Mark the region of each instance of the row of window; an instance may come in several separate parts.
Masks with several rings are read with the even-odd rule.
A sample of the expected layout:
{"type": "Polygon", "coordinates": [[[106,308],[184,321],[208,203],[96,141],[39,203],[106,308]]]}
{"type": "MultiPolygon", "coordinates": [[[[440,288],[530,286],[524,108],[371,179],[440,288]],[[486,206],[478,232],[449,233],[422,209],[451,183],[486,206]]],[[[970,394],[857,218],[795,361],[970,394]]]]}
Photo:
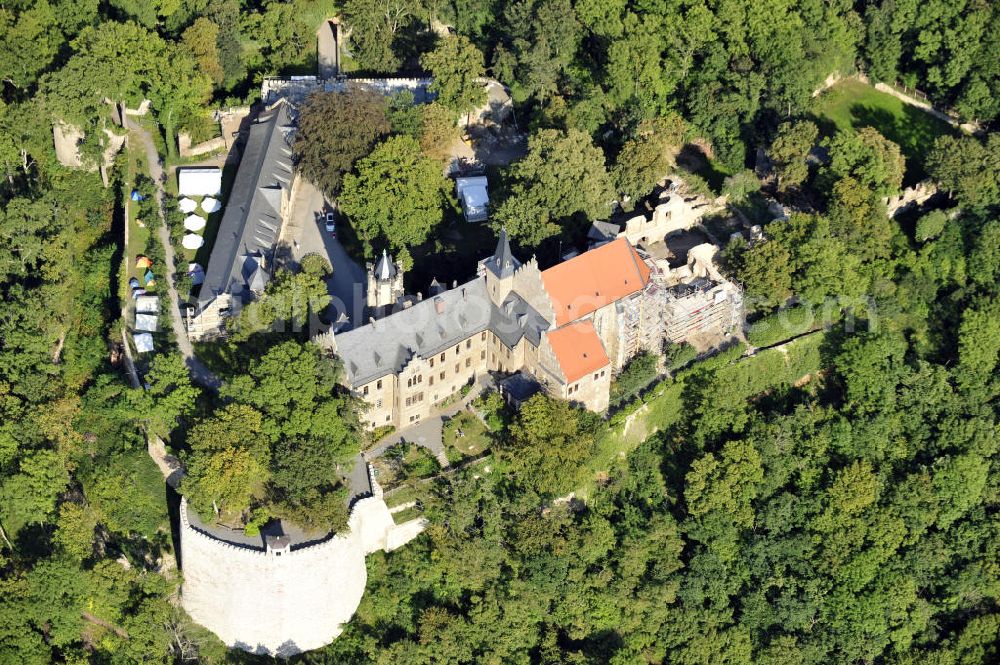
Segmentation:
{"type": "MultiPolygon", "coordinates": [[[[574,394],[579,391],[580,386],[579,382],[576,384],[570,385],[567,391],[567,394],[574,394]]],[[[602,370],[594,374],[593,378],[595,381],[602,377],[606,376],[606,370],[602,370]]]]}
{"type": "Polygon", "coordinates": [[[416,404],[423,401],[424,393],[420,392],[413,396],[406,398],[405,402],[405,406],[409,407],[413,404],[416,404]]]}

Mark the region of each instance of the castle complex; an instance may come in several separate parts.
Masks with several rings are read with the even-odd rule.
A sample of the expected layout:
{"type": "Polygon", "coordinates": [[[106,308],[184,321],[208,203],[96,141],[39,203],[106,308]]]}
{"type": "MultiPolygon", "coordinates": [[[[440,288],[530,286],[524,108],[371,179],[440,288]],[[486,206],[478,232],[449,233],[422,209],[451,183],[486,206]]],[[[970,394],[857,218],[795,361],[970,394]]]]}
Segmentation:
{"type": "Polygon", "coordinates": [[[477,277],[451,289],[433,288],[427,299],[403,297],[401,268],[384,255],[376,267],[369,266],[368,288],[370,323],[333,336],[333,347],[344,363],[346,384],[371,407],[363,417],[369,428],[392,426],[400,428],[418,423],[432,413],[434,406],[486,372],[527,375],[548,394],[602,413],[608,407],[611,379],[629,360],[643,350],[660,354],[665,342],[681,343],[709,330],[727,335],[743,323],[742,291],[719,274],[712,261],[717,248],[705,243],[689,250],[686,264],[673,268],[632,245],[626,237],[619,237],[546,270],[540,270],[534,258],[524,264],[513,255],[506,234],[502,232],[494,254],[479,262],[477,277]]]}

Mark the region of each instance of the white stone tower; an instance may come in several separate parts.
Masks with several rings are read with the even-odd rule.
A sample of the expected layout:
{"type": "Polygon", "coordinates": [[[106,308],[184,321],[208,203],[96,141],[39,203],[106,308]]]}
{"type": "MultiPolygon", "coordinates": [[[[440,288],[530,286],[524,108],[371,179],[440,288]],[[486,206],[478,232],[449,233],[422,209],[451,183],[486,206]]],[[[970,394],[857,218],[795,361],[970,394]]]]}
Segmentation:
{"type": "Polygon", "coordinates": [[[376,266],[370,263],[366,263],[367,277],[366,304],[372,317],[379,318],[391,312],[396,305],[402,305],[404,297],[403,276],[402,266],[394,262],[389,257],[384,249],[382,255],[376,266]]]}

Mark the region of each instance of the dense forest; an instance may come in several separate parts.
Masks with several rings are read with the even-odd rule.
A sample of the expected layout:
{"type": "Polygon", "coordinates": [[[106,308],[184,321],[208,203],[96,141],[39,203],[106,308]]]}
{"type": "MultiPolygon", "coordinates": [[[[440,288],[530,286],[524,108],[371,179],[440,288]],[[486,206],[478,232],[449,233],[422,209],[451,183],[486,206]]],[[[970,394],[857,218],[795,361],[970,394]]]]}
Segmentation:
{"type": "MultiPolygon", "coordinates": [[[[791,323],[825,310],[827,324],[778,349],[745,357],[742,344],[678,371],[607,420],[540,396],[515,413],[493,406],[489,463],[420,485],[428,533],[391,555],[369,557],[368,592],[340,639],[300,663],[853,663],[983,665],[1000,661],[1000,289],[1000,138],[991,130],[1000,110],[1000,7],[988,1],[543,0],[290,0],[12,0],[0,11],[0,663],[256,662],[191,623],[177,605],[167,493],[146,449],[146,435],[166,436],[189,464],[189,495],[197,508],[257,503],[330,528],[344,524],[343,490],[323,471],[352,455],[361,443],[351,402],[335,391],[337,366],[301,338],[258,334],[234,341],[236,370],[218,396],[192,384],[181,358],[164,350],[147,364],[143,388],[131,389],[121,371],[122,207],[132,188],[124,153],[111,167],[108,188],[95,171],[60,166],[53,148],[53,122],[80,127],[83,166],[96,166],[115,127],[110,100],[133,106],[148,98],[164,158],[174,157],[177,131],[204,132],[205,109],[256,101],[262,77],[314,72],[316,26],[335,14],[350,28],[349,73],[433,72],[442,82],[482,71],[509,86],[529,154],[504,171],[496,215],[525,250],[574,232],[576,222],[609,214],[609,201],[642,198],[670,168],[682,144],[698,144],[734,202],[763,186],[751,169],[767,161],[766,190],[794,212],[765,226],[766,242],[733,241],[724,251],[724,268],[745,287],[755,347],[786,341],[791,323]],[[834,72],[921,89],[937,107],[983,126],[980,136],[946,133],[908,154],[888,136],[906,126],[833,130],[813,115],[813,93],[834,72]],[[890,219],[885,205],[918,166],[943,192],[925,209],[890,219]],[[658,419],[656,433],[612,456],[598,473],[591,463],[632,416],[658,419]],[[552,164],[577,170],[567,193],[552,164]],[[453,27],[455,40],[436,37],[440,23],[453,27]]],[[[349,158],[309,177],[340,193],[359,233],[382,234],[400,249],[433,235],[444,187],[433,162],[438,139],[455,131],[437,110],[413,114],[395,100],[373,115],[362,99],[357,109],[316,109],[368,118],[349,158]],[[408,209],[380,208],[365,194],[385,179],[419,173],[408,209]]],[[[459,111],[473,100],[442,83],[436,108],[459,111]]],[[[323,267],[288,278],[313,289],[323,267]]],[[[274,310],[267,316],[294,321],[302,312],[274,310]]]]}

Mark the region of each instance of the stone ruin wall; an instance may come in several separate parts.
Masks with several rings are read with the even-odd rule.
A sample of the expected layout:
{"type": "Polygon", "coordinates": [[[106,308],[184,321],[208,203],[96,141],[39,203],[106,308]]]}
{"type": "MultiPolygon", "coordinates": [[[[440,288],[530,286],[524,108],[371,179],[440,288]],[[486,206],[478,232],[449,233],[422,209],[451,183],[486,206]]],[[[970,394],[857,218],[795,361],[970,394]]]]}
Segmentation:
{"type": "Polygon", "coordinates": [[[277,553],[235,545],[218,539],[195,528],[189,523],[187,500],[182,498],[180,509],[181,568],[183,573],[182,604],[193,620],[210,630],[229,646],[260,654],[286,656],[321,647],[333,641],[353,615],[361,601],[367,580],[365,555],[380,549],[388,551],[398,548],[421,533],[427,524],[422,518],[396,525],[382,497],[381,489],[373,482],[374,495],[357,501],[352,509],[348,531],[317,544],[277,553]]]}

